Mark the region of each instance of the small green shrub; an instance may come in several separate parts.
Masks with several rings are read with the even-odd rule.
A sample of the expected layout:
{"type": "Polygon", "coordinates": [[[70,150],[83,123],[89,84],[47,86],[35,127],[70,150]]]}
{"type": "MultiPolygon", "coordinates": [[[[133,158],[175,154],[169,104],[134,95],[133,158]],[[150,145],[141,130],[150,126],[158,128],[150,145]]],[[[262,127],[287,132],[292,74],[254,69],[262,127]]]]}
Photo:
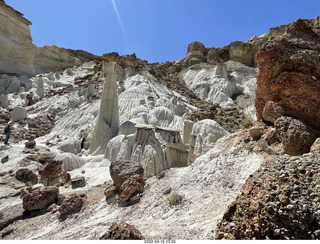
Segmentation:
{"type": "Polygon", "coordinates": [[[175,192],[171,194],[167,199],[168,200],[170,204],[175,205],[177,205],[181,203],[184,198],[184,195],[179,195],[179,194],[175,192]]]}
{"type": "Polygon", "coordinates": [[[248,128],[252,126],[253,125],[253,121],[248,115],[244,114],[242,117],[242,123],[245,128],[248,128]]]}

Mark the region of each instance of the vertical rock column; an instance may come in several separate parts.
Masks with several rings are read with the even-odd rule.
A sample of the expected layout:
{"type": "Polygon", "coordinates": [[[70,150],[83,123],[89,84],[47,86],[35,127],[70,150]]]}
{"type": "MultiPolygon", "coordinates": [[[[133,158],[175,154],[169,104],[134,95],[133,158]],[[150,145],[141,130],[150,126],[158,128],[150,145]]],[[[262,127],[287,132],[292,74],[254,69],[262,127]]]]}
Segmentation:
{"type": "Polygon", "coordinates": [[[102,96],[100,108],[97,121],[92,135],[89,152],[93,154],[104,154],[106,150],[108,142],[117,135],[119,128],[119,116],[118,101],[117,92],[116,73],[115,71],[116,65],[115,61],[110,63],[104,63],[103,69],[106,79],[102,96]]]}
{"type": "Polygon", "coordinates": [[[7,94],[4,94],[0,95],[0,104],[2,108],[4,108],[8,107],[8,95],[7,94]]]}
{"type": "Polygon", "coordinates": [[[40,75],[38,81],[38,86],[36,91],[38,96],[41,98],[45,97],[44,96],[44,86],[43,79],[42,75],[40,75]]]}

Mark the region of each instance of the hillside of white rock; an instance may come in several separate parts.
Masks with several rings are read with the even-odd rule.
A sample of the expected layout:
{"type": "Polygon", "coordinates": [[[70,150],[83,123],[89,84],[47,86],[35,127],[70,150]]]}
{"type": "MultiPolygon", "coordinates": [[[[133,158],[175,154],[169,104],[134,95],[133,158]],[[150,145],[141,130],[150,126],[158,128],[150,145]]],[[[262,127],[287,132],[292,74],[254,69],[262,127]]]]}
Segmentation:
{"type": "Polygon", "coordinates": [[[284,32],[284,27],[271,29],[270,33],[252,38],[246,42],[234,42],[223,48],[205,48],[202,43],[194,42],[189,45],[186,57],[172,63],[150,64],[131,55],[120,56],[115,52],[98,57],[79,50],[75,51],[51,47],[40,48],[33,45],[29,27],[31,22],[0,0],[0,22],[5,24],[0,26],[0,129],[1,133],[0,158],[0,238],[4,240],[44,240],[73,239],[95,240],[101,238],[112,224],[124,222],[132,225],[140,231],[145,239],[215,239],[217,226],[230,205],[241,192],[243,185],[266,161],[284,152],[279,142],[266,145],[264,133],[271,135],[273,130],[257,120],[254,104],[257,68],[254,57],[259,47],[267,41],[284,32]],[[116,185],[110,171],[112,162],[126,160],[139,163],[143,169],[143,191],[136,191],[134,183],[130,182],[130,194],[124,204],[119,204],[124,189],[109,197],[107,190],[116,185]],[[62,204],[71,194],[76,194],[82,198],[80,207],[63,219],[62,204]],[[53,189],[60,193],[49,203],[45,204],[50,195],[42,199],[39,192],[44,189],[53,189]],[[13,127],[8,146],[1,143],[5,137],[2,131],[9,122],[13,127]],[[2,49],[15,49],[16,54],[9,57],[2,49]],[[18,24],[21,28],[10,34],[9,26],[18,24]],[[33,204],[44,204],[43,207],[32,209],[33,204]],[[26,196],[35,197],[25,203],[26,196]],[[56,63],[57,57],[64,61],[56,63]],[[12,67],[13,62],[20,64],[12,67]],[[172,197],[179,197],[177,202],[172,197]]]}

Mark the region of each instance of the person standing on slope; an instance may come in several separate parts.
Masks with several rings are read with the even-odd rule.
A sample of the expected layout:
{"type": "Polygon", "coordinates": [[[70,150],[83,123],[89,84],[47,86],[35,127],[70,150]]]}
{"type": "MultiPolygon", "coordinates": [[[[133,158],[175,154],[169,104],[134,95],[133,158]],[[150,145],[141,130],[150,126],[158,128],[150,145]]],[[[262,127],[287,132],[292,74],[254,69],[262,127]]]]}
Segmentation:
{"type": "Polygon", "coordinates": [[[8,143],[9,137],[10,139],[11,130],[11,126],[9,123],[6,128],[4,130],[6,136],[5,139],[4,144],[7,145],[8,143]]]}

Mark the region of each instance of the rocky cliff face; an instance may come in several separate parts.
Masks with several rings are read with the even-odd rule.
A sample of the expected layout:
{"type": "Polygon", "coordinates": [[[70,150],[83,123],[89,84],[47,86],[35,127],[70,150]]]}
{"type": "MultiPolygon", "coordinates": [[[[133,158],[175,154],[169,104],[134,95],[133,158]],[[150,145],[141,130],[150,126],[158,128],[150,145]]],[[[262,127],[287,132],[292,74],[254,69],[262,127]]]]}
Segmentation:
{"type": "Polygon", "coordinates": [[[33,44],[30,29],[31,22],[25,18],[24,18],[22,14],[6,4],[3,0],[0,3],[0,20],[1,24],[0,29],[0,72],[5,73],[12,73],[32,75],[45,72],[64,69],[71,66],[78,66],[85,61],[101,58],[80,50],[75,51],[56,47],[57,46],[50,46],[38,47],[33,44]]]}
{"type": "Polygon", "coordinates": [[[32,44],[32,40],[29,26],[31,22],[24,18],[22,14],[16,11],[5,3],[4,1],[0,1],[0,20],[1,24],[0,29],[0,65],[1,69],[0,72],[13,73],[29,73],[34,74],[35,72],[34,62],[35,52],[34,45],[32,44]]]}
{"type": "MultiPolygon", "coordinates": [[[[318,25],[319,17],[311,21],[296,20],[288,26],[283,26],[273,32],[277,33],[287,27],[284,34],[273,39],[261,47],[257,54],[258,68],[256,98],[255,104],[258,118],[274,123],[274,129],[271,125],[266,133],[261,131],[260,135],[251,133],[251,135],[261,139],[268,151],[272,148],[276,149],[275,144],[279,143],[286,154],[265,161],[259,169],[247,179],[246,183],[235,201],[231,204],[218,225],[216,239],[320,239],[319,184],[319,139],[315,140],[319,135],[319,108],[320,104],[319,69],[320,45],[319,28],[310,28],[310,24],[318,25]]],[[[283,154],[280,150],[274,150],[272,155],[283,154]]],[[[252,127],[251,132],[255,131],[252,127]]]]}
{"type": "MultiPolygon", "coordinates": [[[[275,123],[254,122],[254,126],[250,128],[255,113],[254,104],[256,81],[255,50],[268,40],[267,47],[286,37],[273,37],[284,32],[286,27],[271,29],[269,34],[253,38],[245,42],[235,42],[222,48],[206,48],[200,42],[189,44],[187,57],[175,62],[149,64],[137,58],[134,54],[121,56],[116,53],[104,54],[102,59],[86,52],[52,47],[35,48],[30,73],[45,70],[49,72],[26,78],[25,84],[12,74],[2,74],[0,81],[0,115],[0,132],[11,119],[13,129],[9,145],[0,145],[0,239],[95,239],[112,237],[113,232],[130,234],[133,227],[121,224],[121,228],[113,227],[102,237],[109,225],[125,221],[137,227],[146,239],[268,239],[319,238],[319,138],[311,145],[319,133],[304,122],[288,116],[284,106],[276,102],[291,98],[281,91],[286,89],[294,94],[295,90],[277,85],[268,88],[271,92],[280,90],[278,100],[268,100],[262,112],[262,117],[275,123]],[[119,159],[129,159],[136,162],[141,171],[137,177],[123,167],[117,174],[121,175],[126,171],[128,178],[119,185],[110,172],[112,163],[119,159]],[[44,186],[53,186],[54,197],[49,203],[45,196],[48,189],[44,186]],[[23,199],[27,200],[25,207],[29,211],[23,212],[23,199]],[[75,64],[81,65],[55,71],[75,64]],[[94,59],[98,61],[85,62],[94,59]]],[[[317,31],[299,24],[294,31],[288,33],[295,37],[286,42],[291,53],[290,60],[302,55],[300,60],[293,64],[288,72],[307,74],[311,69],[317,79],[318,72],[317,64],[303,54],[317,55],[318,44],[310,41],[318,40],[317,31]]],[[[5,8],[13,18],[23,21],[29,36],[28,21],[0,0],[1,9],[5,8]]],[[[289,76],[288,85],[297,87],[306,92],[311,92],[307,84],[300,82],[302,87],[295,86],[296,79],[289,76]]],[[[19,59],[18,71],[22,74],[27,66],[19,59]]],[[[320,23],[317,18],[303,23],[314,26],[320,23]]],[[[4,141],[4,135],[0,133],[0,140],[4,141]]],[[[5,56],[10,62],[15,58],[5,56]]]]}
{"type": "Polygon", "coordinates": [[[256,100],[255,104],[257,112],[258,119],[264,119],[273,122],[267,115],[271,113],[264,114],[264,110],[270,110],[270,102],[274,103],[273,109],[284,115],[291,116],[302,120],[309,124],[315,128],[320,129],[320,114],[319,110],[320,98],[319,96],[320,92],[320,71],[319,67],[320,57],[320,40],[319,29],[313,29],[309,27],[301,20],[297,20],[288,27],[284,35],[278,37],[264,45],[257,54],[258,68],[257,81],[256,100]]]}

